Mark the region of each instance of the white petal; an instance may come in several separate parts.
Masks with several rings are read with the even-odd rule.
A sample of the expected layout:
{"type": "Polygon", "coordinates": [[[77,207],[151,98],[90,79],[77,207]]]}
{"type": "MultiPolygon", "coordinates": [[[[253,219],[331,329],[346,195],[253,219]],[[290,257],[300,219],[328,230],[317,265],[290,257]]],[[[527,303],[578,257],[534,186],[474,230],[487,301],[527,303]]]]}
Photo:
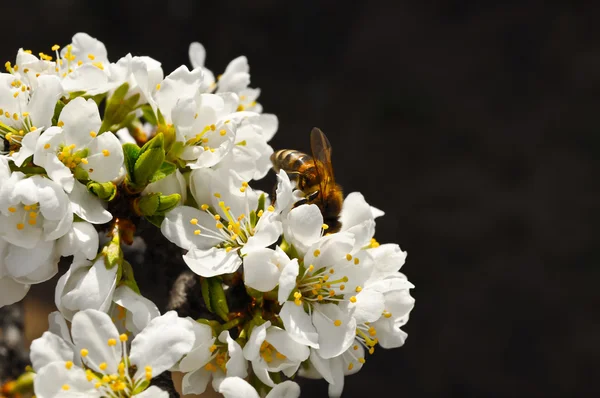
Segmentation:
{"type": "Polygon", "coordinates": [[[149,388],[140,393],[135,395],[136,398],[169,398],[169,393],[163,390],[156,386],[150,386],[149,388]]]}
{"type": "Polygon", "coordinates": [[[365,200],[363,195],[358,192],[349,193],[344,200],[342,211],[340,215],[340,221],[342,224],[342,229],[345,230],[356,225],[358,225],[367,220],[373,220],[373,216],[371,210],[371,208],[365,200]]]}
{"type": "Polygon", "coordinates": [[[206,56],[206,51],[204,47],[201,43],[197,42],[192,42],[189,47],[188,53],[192,67],[195,68],[204,67],[206,56]]]}
{"type": "Polygon", "coordinates": [[[145,366],[151,366],[154,378],[175,365],[184,355],[190,351],[194,343],[194,335],[190,322],[184,318],[178,317],[176,311],[170,311],[159,317],[154,318],[142,332],[136,336],[132,342],[130,359],[132,364],[137,365],[138,369],[136,373],[135,379],[145,375],[145,366]]]}
{"type": "Polygon", "coordinates": [[[225,249],[213,247],[207,250],[203,250],[195,248],[191,248],[183,257],[184,261],[193,272],[201,276],[208,277],[232,273],[236,271],[242,263],[242,261],[237,252],[233,250],[228,253],[225,249]]]}
{"type": "Polygon", "coordinates": [[[81,183],[75,180],[70,197],[73,212],[86,221],[95,224],[103,224],[108,222],[113,218],[110,212],[104,208],[103,202],[97,197],[89,192],[86,187],[81,183]]]}
{"type": "Polygon", "coordinates": [[[15,281],[9,277],[0,278],[0,291],[2,292],[0,295],[0,307],[12,304],[17,302],[23,299],[29,290],[30,286],[29,284],[23,284],[15,281]]]}
{"type": "Polygon", "coordinates": [[[120,306],[125,308],[128,312],[132,314],[132,320],[134,328],[128,327],[135,335],[147,326],[150,321],[156,317],[160,316],[160,312],[154,303],[139,294],[135,293],[132,289],[124,285],[123,285],[116,289],[113,295],[113,301],[120,306]]]}
{"type": "Polygon", "coordinates": [[[118,138],[109,131],[94,138],[89,145],[89,154],[87,158],[88,163],[84,165],[81,163],[87,171],[91,180],[101,182],[108,182],[114,180],[119,176],[121,167],[123,166],[124,158],[122,147],[118,138]]]}
{"type": "Polygon", "coordinates": [[[296,286],[296,279],[299,273],[299,268],[298,259],[292,259],[285,267],[281,273],[279,281],[278,301],[281,304],[288,300],[289,296],[296,286]]]}
{"type": "Polygon", "coordinates": [[[54,181],[62,186],[66,193],[70,193],[73,187],[74,182],[74,178],[72,173],[70,169],[59,160],[57,156],[53,153],[47,154],[43,166],[46,170],[49,177],[54,181]]]}
{"type": "Polygon", "coordinates": [[[34,340],[31,344],[30,353],[30,357],[33,369],[38,372],[45,366],[52,362],[61,361],[73,361],[74,357],[73,349],[60,337],[46,330],[40,338],[34,340]]]}
{"type": "Polygon", "coordinates": [[[86,222],[74,222],[69,232],[58,240],[58,253],[62,256],[69,256],[80,252],[85,255],[85,257],[91,260],[96,256],[99,246],[99,236],[92,224],[86,222]]]}
{"type": "MultiPolygon", "coordinates": [[[[243,379],[239,377],[228,377],[222,381],[220,385],[219,392],[223,394],[225,398],[259,398],[259,396],[255,389],[247,382],[243,379]]],[[[273,395],[272,398],[278,397],[279,396],[273,395]]]]}
{"type": "Polygon", "coordinates": [[[290,240],[299,250],[304,251],[320,238],[323,224],[323,218],[318,206],[313,204],[309,205],[302,205],[295,208],[290,211],[287,218],[288,227],[291,233],[290,240]]]}
{"type": "Polygon", "coordinates": [[[39,242],[34,251],[17,246],[11,245],[8,249],[8,253],[5,259],[6,268],[10,276],[16,279],[20,279],[29,283],[35,283],[42,282],[51,278],[58,272],[58,258],[54,252],[54,242],[39,242]],[[39,279],[34,281],[28,281],[29,277],[40,269],[44,270],[43,275],[38,274],[39,279]]]}
{"type": "Polygon", "coordinates": [[[62,297],[62,305],[71,310],[79,310],[92,309],[106,312],[111,304],[114,291],[116,286],[117,272],[117,266],[113,266],[111,269],[107,269],[104,263],[104,257],[100,257],[87,272],[84,277],[78,280],[76,286],[62,297]]]}
{"type": "Polygon", "coordinates": [[[345,313],[336,305],[332,304],[315,304],[312,316],[312,321],[319,335],[319,355],[326,359],[335,357],[341,354],[351,346],[355,338],[356,326],[356,320],[345,313]],[[337,320],[341,321],[339,326],[334,325],[337,320]]]}
{"type": "Polygon", "coordinates": [[[252,361],[259,359],[260,353],[260,349],[262,344],[265,340],[267,335],[267,328],[271,326],[271,322],[267,321],[267,322],[253,328],[249,338],[243,350],[243,355],[247,360],[252,361]]]}
{"type": "Polygon", "coordinates": [[[242,247],[241,252],[243,254],[249,253],[249,252],[258,248],[264,248],[276,242],[282,234],[282,225],[277,216],[274,212],[266,212],[258,221],[255,229],[256,231],[254,235],[249,238],[247,243],[242,247]]]}
{"type": "Polygon", "coordinates": [[[99,392],[94,389],[94,382],[87,381],[86,375],[83,369],[78,367],[73,366],[71,369],[67,369],[65,362],[53,362],[39,370],[34,379],[34,389],[36,397],[41,398],[49,398],[66,396],[73,397],[100,397],[99,392]],[[67,395],[63,389],[64,385],[70,386],[67,395]]]}
{"type": "Polygon", "coordinates": [[[286,301],[279,314],[284,324],[285,329],[296,342],[316,348],[319,348],[319,336],[311,321],[311,317],[304,311],[303,306],[297,306],[294,302],[286,301]]]}
{"type": "Polygon", "coordinates": [[[223,342],[224,339],[227,343],[228,347],[228,353],[230,358],[226,364],[227,372],[227,376],[231,376],[246,377],[248,373],[247,372],[247,363],[243,355],[242,347],[234,340],[230,336],[228,331],[223,331],[219,336],[219,341],[223,342]]]}
{"type": "Polygon", "coordinates": [[[48,128],[51,124],[51,120],[54,113],[54,108],[62,93],[62,88],[60,80],[57,76],[45,75],[40,75],[37,80],[38,86],[34,91],[28,106],[32,125],[39,127],[43,126],[48,128]]]}
{"type": "Polygon", "coordinates": [[[62,110],[60,115],[59,120],[64,123],[63,132],[65,135],[65,141],[69,144],[75,144],[77,148],[83,148],[87,146],[91,139],[90,132],[97,133],[101,125],[101,120],[97,104],[91,99],[86,100],[82,97],[77,97],[69,102],[62,110]]]}
{"type": "Polygon", "coordinates": [[[300,397],[301,390],[299,385],[291,380],[288,380],[276,385],[267,395],[266,398],[296,398],[300,397]]]}
{"type": "Polygon", "coordinates": [[[182,381],[182,390],[184,394],[201,394],[205,391],[209,381],[211,377],[211,372],[208,371],[201,367],[196,370],[192,372],[185,374],[182,381]]]}
{"type": "Polygon", "coordinates": [[[354,309],[353,316],[358,324],[361,324],[367,322],[374,322],[381,317],[385,307],[384,297],[382,293],[368,289],[364,289],[360,293],[356,295],[356,302],[354,305],[354,309]]]}
{"type": "Polygon", "coordinates": [[[279,124],[277,116],[273,114],[265,114],[260,115],[259,119],[259,123],[262,128],[262,136],[266,141],[270,141],[278,129],[278,124],[279,124]]]}
{"type": "Polygon", "coordinates": [[[288,332],[278,327],[274,326],[268,329],[266,340],[276,348],[279,352],[287,357],[291,362],[302,362],[308,359],[310,352],[309,348],[305,345],[298,343],[291,338],[288,332]]]}
{"type": "Polygon", "coordinates": [[[72,71],[63,79],[61,83],[65,92],[71,93],[83,91],[90,95],[95,95],[105,92],[109,89],[108,82],[108,78],[106,73],[95,66],[89,64],[85,64],[72,71]]]}
{"type": "Polygon", "coordinates": [[[331,358],[331,365],[333,380],[334,382],[329,385],[328,389],[328,393],[329,397],[334,398],[341,397],[344,385],[344,375],[343,371],[344,369],[344,365],[341,357],[331,358]]]}
{"type": "Polygon", "coordinates": [[[202,232],[212,235],[217,235],[214,218],[208,214],[192,207],[186,206],[180,206],[167,213],[167,214],[161,225],[161,231],[166,238],[180,247],[189,250],[193,247],[201,249],[208,249],[221,242],[217,240],[203,236],[202,232]],[[194,231],[198,230],[202,231],[200,235],[195,235],[194,231]],[[193,219],[197,220],[196,224],[191,223],[193,219]]]}
{"type": "Polygon", "coordinates": [[[381,279],[388,275],[394,274],[398,272],[404,264],[407,256],[407,252],[402,251],[397,244],[383,244],[376,248],[368,250],[373,257],[375,264],[375,268],[373,272],[372,278],[377,279],[381,279]]]}
{"type": "Polygon", "coordinates": [[[318,379],[323,378],[329,383],[334,383],[333,374],[331,367],[331,360],[321,358],[318,354],[318,350],[310,348],[310,363],[312,366],[307,369],[300,368],[299,374],[303,377],[314,379],[318,379]]]}
{"type": "Polygon", "coordinates": [[[71,346],[73,345],[69,329],[65,319],[59,311],[54,311],[48,315],[48,319],[49,327],[48,331],[60,337],[68,344],[71,346]]]}
{"type": "Polygon", "coordinates": [[[264,248],[260,248],[252,251],[243,258],[244,270],[244,280],[246,285],[252,288],[263,292],[267,292],[275,288],[278,284],[279,276],[281,272],[279,267],[283,267],[276,256],[277,252],[271,249],[264,248]]]}
{"type": "Polygon", "coordinates": [[[200,341],[196,339],[195,346],[197,342],[199,345],[194,347],[181,361],[178,367],[179,371],[184,372],[190,372],[196,369],[202,369],[211,359],[212,353],[210,352],[210,348],[213,344],[216,338],[209,338],[211,339],[200,341]]]}
{"type": "Polygon", "coordinates": [[[122,347],[119,341],[119,332],[108,315],[103,312],[91,309],[88,309],[74,314],[71,331],[73,340],[77,349],[88,349],[88,354],[84,359],[85,364],[90,367],[95,371],[109,374],[116,373],[118,364],[121,359],[122,351],[122,347]],[[109,339],[115,339],[117,344],[113,346],[108,345],[109,339]],[[107,363],[107,367],[103,372],[98,366],[103,363],[107,363]]]}
{"type": "Polygon", "coordinates": [[[18,152],[13,154],[12,159],[17,167],[21,167],[21,166],[26,159],[34,154],[37,142],[40,136],[41,129],[37,129],[37,130],[27,133],[22,140],[22,145],[18,152]]]}

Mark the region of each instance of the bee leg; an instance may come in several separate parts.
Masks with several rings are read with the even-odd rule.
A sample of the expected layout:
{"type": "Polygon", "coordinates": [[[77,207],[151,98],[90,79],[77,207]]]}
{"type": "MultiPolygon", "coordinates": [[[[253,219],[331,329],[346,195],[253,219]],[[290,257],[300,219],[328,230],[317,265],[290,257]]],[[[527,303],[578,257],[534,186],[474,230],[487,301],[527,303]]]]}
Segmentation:
{"type": "Polygon", "coordinates": [[[318,197],[319,191],[315,191],[307,195],[302,199],[298,201],[294,204],[293,208],[297,207],[301,205],[309,203],[316,199],[318,197]]]}

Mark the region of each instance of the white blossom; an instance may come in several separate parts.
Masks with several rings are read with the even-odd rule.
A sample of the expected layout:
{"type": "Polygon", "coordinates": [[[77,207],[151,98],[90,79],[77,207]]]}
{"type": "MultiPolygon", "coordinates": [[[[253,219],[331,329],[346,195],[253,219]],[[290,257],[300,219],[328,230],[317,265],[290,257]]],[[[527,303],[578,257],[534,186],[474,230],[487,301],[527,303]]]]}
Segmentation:
{"type": "MultiPolygon", "coordinates": [[[[30,354],[33,367],[37,373],[34,379],[34,388],[37,397],[44,398],[64,395],[93,397],[112,396],[117,392],[122,396],[136,396],[146,390],[151,379],[170,369],[192,348],[194,341],[192,326],[188,320],[181,318],[173,311],[155,318],[128,344],[128,334],[120,334],[108,315],[97,310],[86,310],[76,314],[73,318],[70,336],[66,330],[66,324],[57,328],[60,334],[45,332],[42,337],[33,341],[30,354]]],[[[158,391],[154,388],[145,396],[154,396],[158,391]]]]}

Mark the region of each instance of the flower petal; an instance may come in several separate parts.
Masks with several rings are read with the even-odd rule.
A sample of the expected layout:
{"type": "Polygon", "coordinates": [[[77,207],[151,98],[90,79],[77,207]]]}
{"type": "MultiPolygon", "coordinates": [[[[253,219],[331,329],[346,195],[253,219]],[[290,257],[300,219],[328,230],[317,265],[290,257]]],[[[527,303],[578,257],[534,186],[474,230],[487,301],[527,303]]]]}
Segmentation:
{"type": "Polygon", "coordinates": [[[169,311],[163,315],[152,320],[145,329],[136,336],[132,342],[130,359],[132,364],[137,365],[138,369],[134,378],[138,379],[145,376],[145,366],[152,366],[152,375],[155,377],[172,367],[187,353],[190,351],[194,343],[194,335],[191,324],[187,319],[178,317],[176,311],[169,311]]]}
{"type": "Polygon", "coordinates": [[[32,125],[39,127],[51,127],[51,120],[54,113],[54,106],[62,94],[62,88],[60,80],[57,76],[47,75],[42,75],[37,78],[38,87],[34,90],[30,101],[28,105],[28,109],[32,125]]]}
{"type": "Polygon", "coordinates": [[[87,222],[73,222],[71,229],[67,234],[58,239],[58,253],[62,256],[69,256],[81,252],[87,258],[91,260],[96,256],[99,246],[99,236],[93,225],[87,222]]]}
{"type": "Polygon", "coordinates": [[[277,286],[282,266],[275,250],[264,248],[260,248],[252,251],[243,258],[244,270],[244,281],[247,286],[262,292],[267,292],[273,289],[277,286]]]}
{"type": "Polygon", "coordinates": [[[167,213],[167,214],[161,225],[161,231],[166,238],[181,248],[189,250],[193,247],[201,249],[208,249],[220,242],[214,239],[203,236],[202,232],[212,235],[217,235],[217,231],[214,227],[215,221],[210,215],[195,208],[188,206],[180,206],[167,213]],[[199,235],[194,234],[199,228],[202,233],[199,235]],[[197,220],[193,224],[192,220],[197,220]]]}
{"type": "Polygon", "coordinates": [[[312,204],[310,205],[301,205],[291,210],[288,215],[287,220],[288,229],[287,231],[290,236],[286,236],[297,248],[303,252],[320,238],[323,224],[323,217],[317,205],[312,204]]]}
{"type": "Polygon", "coordinates": [[[36,397],[41,398],[50,398],[63,396],[74,397],[101,397],[100,393],[94,387],[94,383],[87,380],[85,372],[82,368],[73,366],[69,369],[66,368],[66,362],[62,361],[58,361],[49,364],[41,369],[39,371],[34,378],[34,389],[36,397]],[[64,391],[64,386],[67,386],[69,392],[64,391]]]}
{"type": "Polygon", "coordinates": [[[38,372],[45,366],[53,362],[60,361],[73,361],[74,357],[74,353],[71,347],[60,336],[47,331],[39,338],[34,340],[31,344],[30,353],[30,357],[33,369],[38,372]]]}
{"type": "Polygon", "coordinates": [[[86,348],[87,354],[82,361],[89,367],[98,372],[110,374],[117,372],[117,367],[122,355],[122,346],[119,341],[119,334],[117,329],[110,318],[106,313],[92,309],[89,309],[76,313],[73,318],[71,332],[76,347],[81,350],[86,348]],[[117,345],[108,345],[111,338],[117,341],[117,345]],[[105,370],[101,370],[99,365],[105,362],[107,366],[105,370]]]}
{"type": "Polygon", "coordinates": [[[71,204],[73,212],[79,216],[80,218],[93,224],[103,224],[108,222],[113,218],[111,213],[105,209],[102,201],[97,197],[89,192],[83,184],[75,180],[70,197],[71,204]]]}
{"type": "Polygon", "coordinates": [[[356,320],[342,311],[336,304],[315,304],[312,316],[312,321],[319,335],[319,354],[322,358],[326,359],[335,357],[341,354],[351,346],[355,338],[356,326],[356,320]]]}
{"type": "MultiPolygon", "coordinates": [[[[68,144],[75,144],[77,149],[85,148],[91,140],[90,132],[97,133],[101,125],[101,120],[97,104],[91,99],[86,100],[82,97],[76,97],[67,104],[62,110],[59,119],[63,124],[63,132],[65,136],[65,142],[68,144]]],[[[80,71],[83,67],[78,69],[80,71]]]]}
{"type": "Polygon", "coordinates": [[[100,257],[83,277],[77,281],[76,286],[62,297],[62,305],[71,310],[81,310],[92,309],[106,312],[110,306],[116,285],[117,275],[117,266],[107,269],[104,262],[104,257],[100,257]]]}
{"type": "Polygon", "coordinates": [[[89,145],[89,154],[87,158],[88,164],[82,164],[84,169],[88,171],[90,179],[99,182],[108,182],[114,180],[119,176],[121,167],[123,166],[124,156],[120,142],[116,136],[109,131],[94,138],[89,145]]]}
{"type": "Polygon", "coordinates": [[[116,289],[113,295],[113,300],[114,302],[127,310],[127,329],[129,330],[135,335],[145,328],[151,320],[161,315],[160,312],[154,303],[141,295],[136,293],[126,285],[123,285],[116,289]]]}
{"type": "Polygon", "coordinates": [[[266,322],[253,328],[249,338],[246,344],[243,349],[243,355],[247,360],[252,361],[259,359],[260,349],[262,344],[265,340],[267,335],[267,328],[271,326],[271,321],[266,322]]]}
{"type": "Polygon", "coordinates": [[[301,391],[300,387],[297,383],[290,380],[288,380],[276,385],[267,395],[266,398],[296,398],[300,397],[301,391]]]}
{"type": "Polygon", "coordinates": [[[281,273],[279,281],[278,301],[281,304],[288,300],[289,296],[296,286],[296,279],[299,273],[299,268],[298,259],[292,259],[285,267],[281,273]]]}
{"type": "Polygon", "coordinates": [[[228,253],[225,249],[213,247],[207,250],[203,250],[196,248],[191,248],[183,257],[184,261],[193,272],[201,276],[208,277],[232,273],[236,271],[242,263],[242,261],[237,252],[233,250],[228,253]]]}
{"type": "Polygon", "coordinates": [[[169,398],[169,393],[163,390],[156,386],[150,386],[149,388],[140,393],[135,395],[135,398],[169,398]]]}
{"type": "Polygon", "coordinates": [[[196,370],[192,372],[185,374],[182,381],[182,390],[184,394],[201,394],[205,391],[209,381],[211,377],[211,372],[208,371],[201,367],[196,370]]]}
{"type": "Polygon", "coordinates": [[[290,332],[290,337],[298,343],[310,346],[310,347],[319,348],[319,336],[315,328],[312,323],[311,318],[304,310],[302,306],[297,306],[294,302],[286,301],[282,308],[279,315],[283,322],[286,331],[290,332]]]}
{"type": "MultiPolygon", "coordinates": [[[[224,395],[225,398],[259,398],[259,396],[255,389],[247,382],[243,379],[239,377],[226,377],[221,383],[219,387],[219,392],[224,395]]],[[[278,395],[274,395],[269,398],[281,397],[278,395]]]]}

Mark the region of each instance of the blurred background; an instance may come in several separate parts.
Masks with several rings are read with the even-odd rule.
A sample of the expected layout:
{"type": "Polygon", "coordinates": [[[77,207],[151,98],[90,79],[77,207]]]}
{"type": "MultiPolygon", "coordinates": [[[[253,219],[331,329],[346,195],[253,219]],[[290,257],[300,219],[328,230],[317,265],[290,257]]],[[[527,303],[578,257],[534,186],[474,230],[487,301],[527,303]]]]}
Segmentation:
{"type": "MultiPolygon", "coordinates": [[[[332,142],[335,176],[346,192],[361,191],[372,205],[385,210],[386,216],[378,220],[376,238],[381,242],[397,242],[409,255],[403,271],[415,285],[416,306],[405,329],[409,336],[404,348],[393,350],[378,349],[358,374],[346,378],[344,397],[387,396],[533,397],[599,396],[600,334],[599,253],[592,229],[600,220],[596,207],[600,200],[598,185],[600,82],[600,8],[532,1],[496,6],[479,1],[383,2],[356,2],[255,0],[251,2],[181,0],[175,1],[31,1],[3,3],[0,8],[7,24],[0,59],[13,61],[19,46],[47,52],[54,43],[65,45],[76,31],[84,31],[104,42],[113,63],[125,54],[148,55],[160,61],[166,73],[188,62],[188,43],[199,40],[207,49],[207,66],[218,75],[235,56],[247,55],[251,68],[252,87],[261,87],[264,110],[279,116],[280,130],[270,144],[276,149],[291,148],[309,151],[309,130],[320,126],[332,142]]],[[[43,333],[46,313],[52,309],[52,282],[34,288],[26,301],[26,336],[30,341],[43,333]]],[[[327,383],[310,380],[302,384],[303,396],[326,397],[327,383]]],[[[167,288],[155,277],[155,296],[167,288]]]]}

